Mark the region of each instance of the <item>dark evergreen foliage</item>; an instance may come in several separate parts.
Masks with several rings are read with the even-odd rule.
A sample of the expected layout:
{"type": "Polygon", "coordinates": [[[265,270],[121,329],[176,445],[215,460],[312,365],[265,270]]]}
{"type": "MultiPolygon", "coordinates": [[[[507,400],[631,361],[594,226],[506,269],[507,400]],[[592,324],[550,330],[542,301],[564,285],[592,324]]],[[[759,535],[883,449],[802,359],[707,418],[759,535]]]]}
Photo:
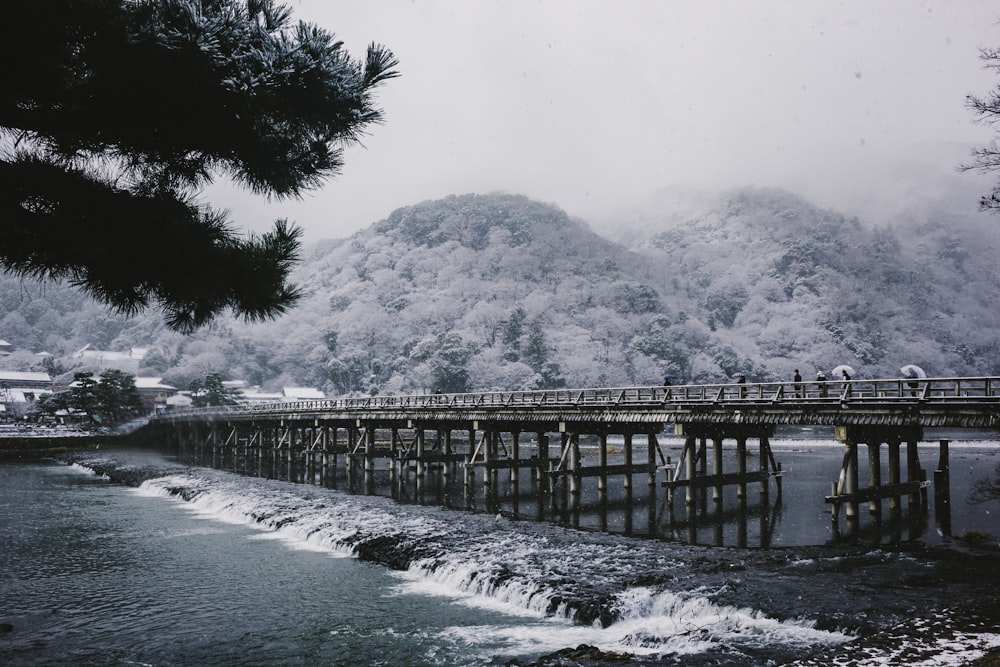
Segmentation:
{"type": "Polygon", "coordinates": [[[221,376],[216,373],[211,373],[206,376],[191,382],[189,388],[194,407],[220,406],[236,404],[240,393],[238,389],[225,386],[221,376]]]}
{"type": "Polygon", "coordinates": [[[63,411],[83,413],[92,423],[107,425],[117,424],[142,413],[143,404],[132,375],[116,369],[107,369],[101,373],[99,380],[95,380],[92,372],[79,372],[74,374],[74,380],[68,391],[43,395],[36,405],[36,411],[45,414],[54,414],[63,411]]]}
{"type": "Polygon", "coordinates": [[[0,265],[24,277],[63,279],[128,315],[157,303],[172,328],[194,330],[226,308],[251,321],[276,317],[297,301],[301,293],[287,278],[300,249],[299,230],[282,220],[265,235],[241,237],[227,221],[225,213],[197,203],[194,193],[222,173],[258,195],[295,197],[341,170],[344,147],[358,140],[366,127],[383,118],[372,98],[373,88],[396,75],[394,55],[372,44],[363,63],[351,59],[333,35],[313,25],[292,23],[290,10],[269,0],[50,0],[11,4],[0,27],[0,56],[7,65],[0,74],[0,129],[4,141],[0,161],[0,217],[4,242],[0,249],[0,265]]]}

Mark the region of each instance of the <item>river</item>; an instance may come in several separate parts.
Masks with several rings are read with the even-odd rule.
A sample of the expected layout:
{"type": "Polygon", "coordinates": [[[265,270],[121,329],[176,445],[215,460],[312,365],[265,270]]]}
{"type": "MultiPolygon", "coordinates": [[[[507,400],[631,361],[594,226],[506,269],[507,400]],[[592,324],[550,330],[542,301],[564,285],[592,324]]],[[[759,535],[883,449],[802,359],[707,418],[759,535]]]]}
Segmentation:
{"type": "MultiPolygon", "coordinates": [[[[584,644],[627,657],[607,664],[645,665],[914,664],[960,665],[1000,646],[993,596],[1000,580],[996,535],[1000,535],[1000,500],[973,502],[975,485],[997,482],[1000,447],[994,440],[951,441],[951,501],[948,531],[934,512],[899,527],[864,528],[853,540],[838,539],[822,496],[839,469],[839,454],[826,439],[800,437],[772,443],[785,472],[782,497],[755,511],[739,546],[739,521],[727,510],[720,526],[704,520],[696,528],[670,523],[661,502],[651,515],[633,522],[621,510],[584,512],[568,521],[559,511],[539,522],[531,498],[515,509],[508,498],[498,512],[470,511],[453,503],[406,504],[378,496],[192,466],[151,450],[113,450],[81,453],[72,460],[0,464],[0,665],[417,665],[594,664],[582,659],[543,657],[584,644]],[[985,546],[957,539],[960,535],[987,536],[985,546]]],[[[924,466],[933,468],[934,441],[921,445],[924,466]]]]}

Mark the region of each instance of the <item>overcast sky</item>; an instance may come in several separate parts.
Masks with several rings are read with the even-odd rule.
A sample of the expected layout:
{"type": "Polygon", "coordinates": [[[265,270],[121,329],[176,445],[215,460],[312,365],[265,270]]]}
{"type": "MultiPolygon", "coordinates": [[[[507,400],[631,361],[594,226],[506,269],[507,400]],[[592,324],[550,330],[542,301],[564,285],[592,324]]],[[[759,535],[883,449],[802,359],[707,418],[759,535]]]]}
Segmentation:
{"type": "Polygon", "coordinates": [[[993,133],[974,123],[964,104],[967,93],[984,94],[1000,82],[978,59],[981,46],[1000,46],[1000,4],[979,0],[719,1],[684,0],[286,0],[297,18],[331,29],[357,58],[371,41],[387,45],[399,58],[401,77],[387,82],[376,95],[387,116],[385,124],[372,127],[363,147],[349,149],[343,174],[299,201],[269,202],[220,186],[205,193],[214,205],[230,208],[237,226],[261,232],[277,217],[287,217],[305,229],[307,241],[343,237],[382,219],[396,208],[451,194],[501,192],[525,194],[587,219],[630,204],[669,184],[713,189],[747,185],[785,187],[831,204],[855,191],[879,187],[886,167],[915,152],[934,154],[933,146],[983,144],[993,133]]]}

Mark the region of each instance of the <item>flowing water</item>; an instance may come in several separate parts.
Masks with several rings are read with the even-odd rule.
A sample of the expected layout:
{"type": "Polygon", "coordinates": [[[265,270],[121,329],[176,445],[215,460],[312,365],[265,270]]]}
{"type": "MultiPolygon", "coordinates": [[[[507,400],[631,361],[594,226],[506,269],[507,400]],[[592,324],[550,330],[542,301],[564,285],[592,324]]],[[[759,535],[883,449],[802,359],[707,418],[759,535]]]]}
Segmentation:
{"type": "MultiPolygon", "coordinates": [[[[1000,580],[996,550],[971,548],[951,537],[965,532],[1000,536],[1000,500],[971,503],[977,482],[997,483],[1000,446],[994,441],[951,442],[950,531],[935,514],[886,530],[864,531],[848,544],[836,537],[823,496],[839,469],[839,453],[825,440],[795,439],[773,443],[785,471],[783,496],[754,511],[746,528],[726,509],[715,524],[705,516],[671,522],[661,500],[634,523],[622,509],[583,511],[569,518],[539,502],[541,521],[524,520],[536,513],[535,500],[502,500],[499,512],[475,512],[438,502],[407,504],[382,497],[189,465],[147,450],[82,453],[73,465],[55,461],[0,464],[0,665],[522,665],[564,648],[585,644],[632,657],[614,664],[769,665],[808,659],[858,637],[942,616],[943,610],[994,591],[1000,580]]],[[[952,648],[934,647],[943,664],[956,664],[1000,643],[1000,630],[962,635],[952,648]]],[[[925,468],[937,449],[929,442],[921,447],[925,468]]]]}

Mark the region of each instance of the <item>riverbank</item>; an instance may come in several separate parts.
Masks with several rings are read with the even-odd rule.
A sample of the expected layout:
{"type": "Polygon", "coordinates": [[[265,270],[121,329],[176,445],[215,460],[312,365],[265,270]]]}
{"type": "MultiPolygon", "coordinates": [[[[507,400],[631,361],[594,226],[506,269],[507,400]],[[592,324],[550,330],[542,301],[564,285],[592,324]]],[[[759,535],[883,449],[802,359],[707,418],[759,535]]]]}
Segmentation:
{"type": "Polygon", "coordinates": [[[72,451],[84,451],[125,445],[127,438],[135,429],[86,428],[79,426],[27,424],[0,424],[0,460],[5,461],[34,460],[56,456],[72,451]]]}

